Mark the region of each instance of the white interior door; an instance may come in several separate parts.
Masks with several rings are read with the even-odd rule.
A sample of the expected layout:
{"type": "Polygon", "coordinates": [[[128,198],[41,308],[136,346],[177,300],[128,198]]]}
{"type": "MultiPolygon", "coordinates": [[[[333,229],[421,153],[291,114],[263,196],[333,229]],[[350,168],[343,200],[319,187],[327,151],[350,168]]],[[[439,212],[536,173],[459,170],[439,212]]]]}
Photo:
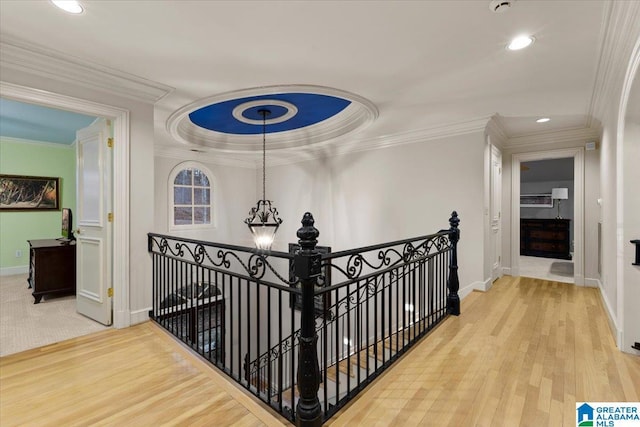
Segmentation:
{"type": "Polygon", "coordinates": [[[112,206],[112,151],[110,147],[110,123],[104,119],[99,119],[90,126],[77,131],[77,189],[76,242],[77,260],[76,265],[77,279],[77,309],[79,313],[106,325],[112,325],[112,217],[110,213],[112,206]]]}
{"type": "Polygon", "coordinates": [[[490,214],[491,228],[492,272],[492,281],[502,276],[502,269],[501,254],[502,250],[501,239],[501,223],[502,173],[502,156],[500,151],[493,144],[491,147],[491,187],[490,201],[491,210],[490,214]]]}

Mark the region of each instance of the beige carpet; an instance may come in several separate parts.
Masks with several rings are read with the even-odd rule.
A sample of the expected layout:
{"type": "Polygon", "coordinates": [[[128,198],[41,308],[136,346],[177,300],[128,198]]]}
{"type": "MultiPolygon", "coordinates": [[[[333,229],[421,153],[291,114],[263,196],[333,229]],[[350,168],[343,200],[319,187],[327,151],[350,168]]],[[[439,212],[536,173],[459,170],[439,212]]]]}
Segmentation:
{"type": "Polygon", "coordinates": [[[76,300],[74,295],[55,297],[44,296],[40,303],[36,304],[27,283],[27,275],[0,276],[0,357],[30,349],[39,347],[95,332],[104,330],[109,328],[81,315],[76,312],[76,300]]]}

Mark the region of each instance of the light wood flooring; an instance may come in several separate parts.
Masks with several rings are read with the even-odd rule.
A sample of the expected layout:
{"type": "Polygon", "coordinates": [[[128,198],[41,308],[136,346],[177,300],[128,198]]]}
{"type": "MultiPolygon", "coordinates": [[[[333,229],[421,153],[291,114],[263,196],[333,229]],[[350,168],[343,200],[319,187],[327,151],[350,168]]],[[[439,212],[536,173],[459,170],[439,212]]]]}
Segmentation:
{"type": "MultiPolygon", "coordinates": [[[[640,357],[622,353],[615,347],[597,289],[535,279],[504,277],[485,293],[474,292],[462,301],[462,316],[451,317],[415,347],[348,406],[326,423],[332,426],[541,426],[575,426],[575,403],[585,401],[640,401],[640,357]]],[[[111,330],[0,358],[0,426],[153,426],[157,425],[222,426],[287,425],[282,419],[190,353],[151,322],[121,330],[111,330]]]]}

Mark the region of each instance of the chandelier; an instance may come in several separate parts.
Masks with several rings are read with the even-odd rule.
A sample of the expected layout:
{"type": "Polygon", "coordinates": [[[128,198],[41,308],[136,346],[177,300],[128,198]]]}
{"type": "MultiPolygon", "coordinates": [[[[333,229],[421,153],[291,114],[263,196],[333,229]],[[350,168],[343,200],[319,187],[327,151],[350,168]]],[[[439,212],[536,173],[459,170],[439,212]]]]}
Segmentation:
{"type": "Polygon", "coordinates": [[[248,226],[253,236],[254,241],[257,248],[263,250],[270,250],[278,228],[282,221],[278,216],[277,209],[273,206],[271,201],[266,199],[265,192],[266,194],[266,117],[272,112],[267,109],[259,109],[257,112],[262,115],[263,123],[263,176],[262,199],[258,201],[255,207],[251,208],[248,218],[244,221],[248,226]]]}

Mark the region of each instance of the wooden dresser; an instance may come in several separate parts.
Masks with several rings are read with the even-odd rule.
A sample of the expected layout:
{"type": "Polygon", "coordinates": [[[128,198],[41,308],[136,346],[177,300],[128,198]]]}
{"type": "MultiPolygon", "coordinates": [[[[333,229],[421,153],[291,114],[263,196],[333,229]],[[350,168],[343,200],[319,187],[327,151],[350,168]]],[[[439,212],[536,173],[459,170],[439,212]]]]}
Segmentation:
{"type": "Polygon", "coordinates": [[[50,294],[75,293],[76,289],[76,247],[75,242],[64,242],[54,239],[46,239],[42,240],[28,240],[30,247],[30,254],[29,275],[28,279],[29,287],[33,289],[32,295],[35,299],[35,304],[39,303],[43,295],[50,294]]]}
{"type": "Polygon", "coordinates": [[[570,219],[521,219],[520,235],[520,254],[522,255],[564,259],[571,259],[570,248],[570,219]]]}

